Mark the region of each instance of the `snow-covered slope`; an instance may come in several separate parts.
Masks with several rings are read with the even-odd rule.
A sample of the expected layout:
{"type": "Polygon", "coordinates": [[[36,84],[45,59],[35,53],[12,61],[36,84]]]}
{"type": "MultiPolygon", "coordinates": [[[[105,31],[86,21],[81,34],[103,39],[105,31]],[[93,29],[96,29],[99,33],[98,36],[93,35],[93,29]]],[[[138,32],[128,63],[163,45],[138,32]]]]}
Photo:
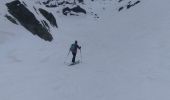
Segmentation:
{"type": "MultiPolygon", "coordinates": [[[[112,14],[108,12],[101,12],[101,16],[99,19],[95,19],[89,16],[57,16],[59,28],[56,30],[51,30],[54,38],[52,42],[46,42],[39,38],[34,36],[22,27],[13,24],[3,17],[0,17],[0,46],[1,50],[0,57],[0,98],[3,100],[76,100],[151,100],[170,100],[170,82],[169,74],[170,70],[170,65],[169,61],[170,57],[170,41],[169,37],[170,27],[169,0],[159,1],[161,0],[143,0],[139,5],[127,10],[123,10],[120,12],[116,12],[112,14]],[[71,43],[78,39],[78,43],[82,46],[82,63],[71,67],[64,64],[64,61],[69,62],[71,61],[71,53],[67,59],[68,50],[71,43]]],[[[81,59],[79,51],[76,59],[81,59]]],[[[96,5],[93,9],[97,11],[99,6],[96,5]]]]}

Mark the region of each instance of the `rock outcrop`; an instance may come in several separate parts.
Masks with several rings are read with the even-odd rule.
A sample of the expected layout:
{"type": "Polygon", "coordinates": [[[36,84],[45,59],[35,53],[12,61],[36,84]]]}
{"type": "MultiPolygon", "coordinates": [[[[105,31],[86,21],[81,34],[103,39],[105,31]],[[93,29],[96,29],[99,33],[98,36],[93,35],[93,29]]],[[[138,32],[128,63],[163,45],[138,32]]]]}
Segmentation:
{"type": "MultiPolygon", "coordinates": [[[[30,10],[26,7],[25,8],[25,4],[23,4],[18,0],[16,0],[11,2],[6,4],[6,5],[8,9],[8,12],[12,15],[11,19],[13,17],[24,27],[32,33],[32,34],[37,35],[41,38],[47,41],[52,41],[53,38],[48,29],[49,29],[49,26],[46,21],[43,21],[40,22],[30,10]],[[41,23],[43,22],[43,24],[41,23]]],[[[42,9],[39,9],[41,13],[52,25],[57,27],[56,21],[53,15],[42,9]]],[[[8,18],[10,18],[9,16],[8,18]]]]}

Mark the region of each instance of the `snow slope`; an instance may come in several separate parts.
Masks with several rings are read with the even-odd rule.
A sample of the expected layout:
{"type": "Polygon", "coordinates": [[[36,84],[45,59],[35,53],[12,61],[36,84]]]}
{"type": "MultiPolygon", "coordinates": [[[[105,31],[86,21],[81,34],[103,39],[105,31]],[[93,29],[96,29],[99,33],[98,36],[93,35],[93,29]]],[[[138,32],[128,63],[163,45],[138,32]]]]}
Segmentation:
{"type": "MultiPolygon", "coordinates": [[[[5,19],[1,18],[0,21],[0,46],[1,50],[0,57],[0,98],[3,100],[162,100],[170,100],[170,61],[170,38],[169,40],[170,25],[169,0],[159,1],[161,0],[144,0],[141,4],[129,10],[125,10],[113,14],[101,12],[102,17],[98,19],[94,19],[88,16],[78,17],[70,17],[58,16],[58,22],[59,28],[51,31],[55,39],[51,42],[47,42],[33,35],[20,26],[16,26],[12,24],[5,19]],[[69,47],[74,40],[77,40],[82,47],[82,63],[71,67],[66,66],[64,63],[65,59],[68,63],[71,59],[71,53],[67,59],[66,58],[69,47]]],[[[80,54],[78,51],[77,59],[80,59],[80,54]]]]}

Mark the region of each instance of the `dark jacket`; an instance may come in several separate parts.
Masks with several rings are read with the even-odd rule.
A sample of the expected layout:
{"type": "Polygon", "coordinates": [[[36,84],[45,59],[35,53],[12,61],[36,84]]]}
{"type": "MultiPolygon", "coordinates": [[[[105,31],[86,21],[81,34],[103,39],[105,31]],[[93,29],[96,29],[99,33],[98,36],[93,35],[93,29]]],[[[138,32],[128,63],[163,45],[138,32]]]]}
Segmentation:
{"type": "Polygon", "coordinates": [[[77,49],[81,49],[81,48],[77,43],[73,43],[70,48],[70,50],[71,52],[76,54],[77,53],[77,49]]]}

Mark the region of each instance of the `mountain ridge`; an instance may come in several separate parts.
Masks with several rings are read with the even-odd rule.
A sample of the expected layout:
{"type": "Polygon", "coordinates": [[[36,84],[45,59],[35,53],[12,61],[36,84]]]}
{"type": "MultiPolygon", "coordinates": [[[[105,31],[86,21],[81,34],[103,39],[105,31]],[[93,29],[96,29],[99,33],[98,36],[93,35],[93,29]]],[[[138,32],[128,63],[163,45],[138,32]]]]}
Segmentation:
{"type": "MultiPolygon", "coordinates": [[[[94,9],[95,4],[99,4],[102,10],[100,10],[100,12],[102,11],[103,12],[109,8],[106,8],[105,4],[112,4],[112,5],[113,6],[117,6],[113,4],[116,4],[114,3],[121,4],[116,8],[118,12],[119,11],[123,10],[126,6],[126,9],[128,9],[137,4],[141,2],[138,0],[123,0],[113,1],[111,0],[107,2],[105,0],[101,1],[92,0],[87,1],[79,0],[72,0],[68,1],[62,0],[46,0],[42,1],[36,0],[29,1],[23,0],[15,0],[9,1],[11,0],[4,2],[7,6],[8,10],[8,12],[6,12],[4,16],[10,21],[13,23],[18,25],[19,23],[29,31],[33,34],[35,34],[39,36],[41,38],[48,41],[52,41],[52,37],[53,38],[50,32],[51,28],[53,28],[55,25],[56,29],[58,27],[56,17],[58,14],[56,13],[59,13],[69,17],[70,16],[81,16],[81,14],[90,15],[90,16],[94,16],[94,18],[100,18],[100,16],[94,9]],[[16,9],[12,8],[10,10],[11,5],[16,5],[15,8],[16,9]],[[32,17],[26,17],[31,15],[32,13],[32,17]],[[30,19],[30,21],[26,22],[28,21],[25,19],[30,19]],[[11,3],[10,8],[8,5],[11,3]],[[17,5],[21,5],[20,8],[17,5]],[[25,11],[22,11],[22,9],[25,9],[25,11]],[[18,9],[20,11],[15,11],[18,9]],[[53,9],[53,11],[49,11],[52,9],[53,9]],[[93,4],[94,5],[89,5],[89,4],[93,4]],[[22,18],[21,15],[24,15],[22,18]],[[32,22],[36,22],[37,23],[32,23],[32,22]],[[27,23],[30,22],[29,24],[27,23]],[[55,13],[54,11],[55,9],[55,13]]],[[[109,5],[110,8],[109,9],[114,9],[110,6],[109,5]]]]}

